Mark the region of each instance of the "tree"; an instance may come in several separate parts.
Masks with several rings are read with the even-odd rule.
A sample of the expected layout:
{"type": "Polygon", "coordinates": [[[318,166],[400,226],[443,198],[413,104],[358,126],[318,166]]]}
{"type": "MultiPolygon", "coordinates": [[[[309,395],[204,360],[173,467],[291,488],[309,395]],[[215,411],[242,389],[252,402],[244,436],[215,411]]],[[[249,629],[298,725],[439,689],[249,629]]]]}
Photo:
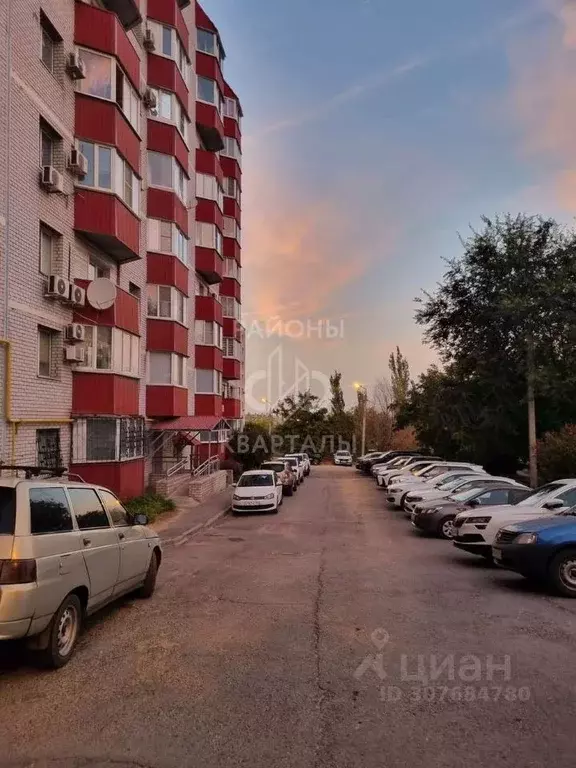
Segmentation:
{"type": "Polygon", "coordinates": [[[392,405],[395,409],[401,408],[405,403],[410,385],[410,374],[408,361],[402,354],[397,345],[396,351],[390,354],[389,361],[389,367],[391,375],[391,385],[393,402],[392,405]]]}
{"type": "MultiPolygon", "coordinates": [[[[506,455],[531,456],[531,482],[536,480],[534,403],[539,402],[538,432],[542,433],[548,418],[574,413],[576,316],[576,235],[561,228],[554,220],[521,214],[515,217],[508,215],[491,220],[484,216],[482,231],[473,231],[468,240],[461,240],[464,251],[462,258],[448,262],[448,270],[434,294],[425,294],[416,316],[417,322],[426,327],[425,338],[436,348],[447,367],[445,375],[460,382],[458,405],[461,409],[481,402],[484,406],[481,429],[485,432],[498,425],[507,442],[499,447],[506,455]],[[526,437],[529,431],[532,437],[529,452],[526,437]],[[503,427],[501,421],[509,421],[510,429],[503,427]]],[[[472,419],[479,419],[475,410],[472,419]]]]}
{"type": "Polygon", "coordinates": [[[345,402],[341,384],[342,373],[336,370],[330,377],[331,398],[332,412],[335,415],[343,414],[345,410],[345,402]]]}
{"type": "Polygon", "coordinates": [[[576,472],[576,425],[568,424],[558,431],[546,433],[539,442],[538,451],[542,482],[549,482],[560,477],[574,477],[576,472]]]}
{"type": "Polygon", "coordinates": [[[229,441],[228,446],[234,460],[240,463],[242,467],[242,471],[259,468],[262,463],[271,457],[271,449],[270,438],[267,427],[256,421],[250,421],[247,419],[243,430],[234,432],[229,441]]]}

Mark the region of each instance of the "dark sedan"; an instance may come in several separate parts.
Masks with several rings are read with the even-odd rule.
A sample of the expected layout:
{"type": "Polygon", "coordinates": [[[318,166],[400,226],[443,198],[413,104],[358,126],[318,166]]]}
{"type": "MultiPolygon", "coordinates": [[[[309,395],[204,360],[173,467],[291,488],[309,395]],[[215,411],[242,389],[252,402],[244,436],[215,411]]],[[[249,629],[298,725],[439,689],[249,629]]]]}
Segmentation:
{"type": "Polygon", "coordinates": [[[456,515],[468,509],[483,506],[491,506],[516,503],[530,494],[532,490],[511,482],[510,484],[504,484],[488,488],[474,488],[441,500],[437,499],[426,503],[417,504],[411,517],[412,525],[422,531],[446,539],[453,539],[455,534],[454,521],[456,515]]]}

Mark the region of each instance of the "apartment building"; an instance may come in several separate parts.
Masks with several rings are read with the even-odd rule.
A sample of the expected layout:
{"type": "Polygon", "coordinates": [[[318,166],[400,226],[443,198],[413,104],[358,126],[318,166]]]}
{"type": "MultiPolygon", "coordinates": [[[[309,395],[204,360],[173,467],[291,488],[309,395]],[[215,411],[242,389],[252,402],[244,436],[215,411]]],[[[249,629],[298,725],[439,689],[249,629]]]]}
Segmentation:
{"type": "Polygon", "coordinates": [[[186,457],[191,464],[213,454],[223,456],[229,430],[243,423],[244,340],[240,317],[241,287],[241,105],[223,75],[224,49],[218,31],[200,6],[192,0],[7,0],[0,4],[0,240],[0,373],[3,390],[0,400],[0,459],[3,463],[68,467],[88,481],[105,483],[125,498],[141,493],[153,474],[186,457]]]}

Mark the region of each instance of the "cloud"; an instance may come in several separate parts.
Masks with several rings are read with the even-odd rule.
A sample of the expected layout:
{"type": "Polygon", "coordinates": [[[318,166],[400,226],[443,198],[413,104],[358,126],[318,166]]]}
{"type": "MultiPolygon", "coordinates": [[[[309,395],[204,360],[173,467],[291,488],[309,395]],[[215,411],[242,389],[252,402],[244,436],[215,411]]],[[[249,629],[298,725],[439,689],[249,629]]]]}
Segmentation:
{"type": "Polygon", "coordinates": [[[517,42],[511,49],[511,58],[513,77],[512,102],[516,117],[520,122],[523,132],[522,150],[529,156],[546,163],[554,174],[554,187],[558,203],[568,210],[575,211],[576,205],[576,0],[546,0],[544,6],[548,12],[551,24],[540,26],[537,32],[517,42]]]}

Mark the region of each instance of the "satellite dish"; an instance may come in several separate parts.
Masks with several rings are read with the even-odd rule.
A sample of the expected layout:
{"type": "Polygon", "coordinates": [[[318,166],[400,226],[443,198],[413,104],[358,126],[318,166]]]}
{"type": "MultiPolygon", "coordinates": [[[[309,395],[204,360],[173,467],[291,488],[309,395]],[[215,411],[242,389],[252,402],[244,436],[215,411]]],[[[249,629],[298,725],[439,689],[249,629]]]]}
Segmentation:
{"type": "Polygon", "coordinates": [[[86,297],[89,304],[96,310],[105,310],[113,306],[115,302],[117,294],[116,285],[107,278],[98,278],[89,283],[86,293],[86,297]]]}

